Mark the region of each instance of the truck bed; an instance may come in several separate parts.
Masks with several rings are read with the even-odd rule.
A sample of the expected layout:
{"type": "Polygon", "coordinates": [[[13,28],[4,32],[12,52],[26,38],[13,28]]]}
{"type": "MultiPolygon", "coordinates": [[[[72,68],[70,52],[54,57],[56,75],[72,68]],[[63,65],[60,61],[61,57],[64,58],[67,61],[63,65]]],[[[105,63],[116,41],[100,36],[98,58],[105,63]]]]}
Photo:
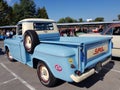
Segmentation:
{"type": "Polygon", "coordinates": [[[103,42],[108,41],[106,40],[113,38],[111,37],[78,37],[80,38],[76,37],[60,37],[60,39],[55,41],[48,40],[44,41],[40,41],[42,42],[45,43],[50,43],[63,44],[67,44],[76,45],[89,44],[99,42],[103,42]]]}

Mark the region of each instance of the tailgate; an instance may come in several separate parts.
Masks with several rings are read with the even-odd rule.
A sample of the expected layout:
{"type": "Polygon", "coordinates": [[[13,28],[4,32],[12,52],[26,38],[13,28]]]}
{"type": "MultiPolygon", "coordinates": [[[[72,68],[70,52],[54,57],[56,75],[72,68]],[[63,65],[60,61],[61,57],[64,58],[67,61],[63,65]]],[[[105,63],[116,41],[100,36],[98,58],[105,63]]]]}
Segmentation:
{"type": "Polygon", "coordinates": [[[106,40],[93,43],[88,44],[84,44],[83,48],[83,50],[84,48],[83,53],[85,57],[83,59],[85,60],[82,60],[84,64],[83,67],[84,65],[84,69],[95,65],[99,62],[105,61],[110,55],[111,57],[111,39],[107,40],[106,40]]]}
{"type": "Polygon", "coordinates": [[[96,57],[97,58],[99,56],[106,54],[108,51],[109,53],[109,48],[108,50],[109,46],[109,44],[110,43],[106,42],[104,43],[96,44],[98,43],[94,44],[94,46],[93,47],[89,47],[88,45],[87,50],[87,61],[91,61],[89,60],[96,57]]]}

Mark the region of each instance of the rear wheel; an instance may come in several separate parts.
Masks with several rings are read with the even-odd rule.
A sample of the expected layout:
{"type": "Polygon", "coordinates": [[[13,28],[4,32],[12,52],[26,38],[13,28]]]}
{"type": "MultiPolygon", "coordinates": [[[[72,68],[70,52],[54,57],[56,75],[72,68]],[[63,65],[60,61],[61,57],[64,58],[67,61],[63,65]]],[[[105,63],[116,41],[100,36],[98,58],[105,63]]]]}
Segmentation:
{"type": "Polygon", "coordinates": [[[37,67],[37,71],[38,77],[40,81],[44,86],[51,87],[55,86],[55,85],[57,82],[57,80],[50,71],[46,64],[42,62],[40,62],[37,67]]]}
{"type": "Polygon", "coordinates": [[[6,54],[9,61],[13,62],[14,61],[12,56],[8,48],[6,51],[6,54]]]}

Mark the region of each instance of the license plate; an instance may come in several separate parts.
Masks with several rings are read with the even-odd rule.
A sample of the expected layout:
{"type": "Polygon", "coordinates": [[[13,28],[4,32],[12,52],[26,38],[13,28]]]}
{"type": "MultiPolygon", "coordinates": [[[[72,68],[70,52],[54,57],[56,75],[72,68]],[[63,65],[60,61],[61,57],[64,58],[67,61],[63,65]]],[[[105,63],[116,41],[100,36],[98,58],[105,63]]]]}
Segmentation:
{"type": "Polygon", "coordinates": [[[108,44],[104,44],[104,45],[99,46],[95,48],[89,49],[87,52],[87,59],[89,59],[101,54],[107,52],[108,50],[108,44]]]}

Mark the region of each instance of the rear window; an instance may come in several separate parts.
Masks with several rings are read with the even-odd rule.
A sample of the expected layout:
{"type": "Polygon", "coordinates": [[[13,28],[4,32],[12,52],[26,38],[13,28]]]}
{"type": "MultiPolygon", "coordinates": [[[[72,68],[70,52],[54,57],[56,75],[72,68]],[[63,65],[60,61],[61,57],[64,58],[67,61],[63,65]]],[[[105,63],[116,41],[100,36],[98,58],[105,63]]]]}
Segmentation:
{"type": "Polygon", "coordinates": [[[44,22],[46,23],[34,23],[34,29],[39,31],[48,30],[54,30],[53,23],[48,23],[44,22]]]}

